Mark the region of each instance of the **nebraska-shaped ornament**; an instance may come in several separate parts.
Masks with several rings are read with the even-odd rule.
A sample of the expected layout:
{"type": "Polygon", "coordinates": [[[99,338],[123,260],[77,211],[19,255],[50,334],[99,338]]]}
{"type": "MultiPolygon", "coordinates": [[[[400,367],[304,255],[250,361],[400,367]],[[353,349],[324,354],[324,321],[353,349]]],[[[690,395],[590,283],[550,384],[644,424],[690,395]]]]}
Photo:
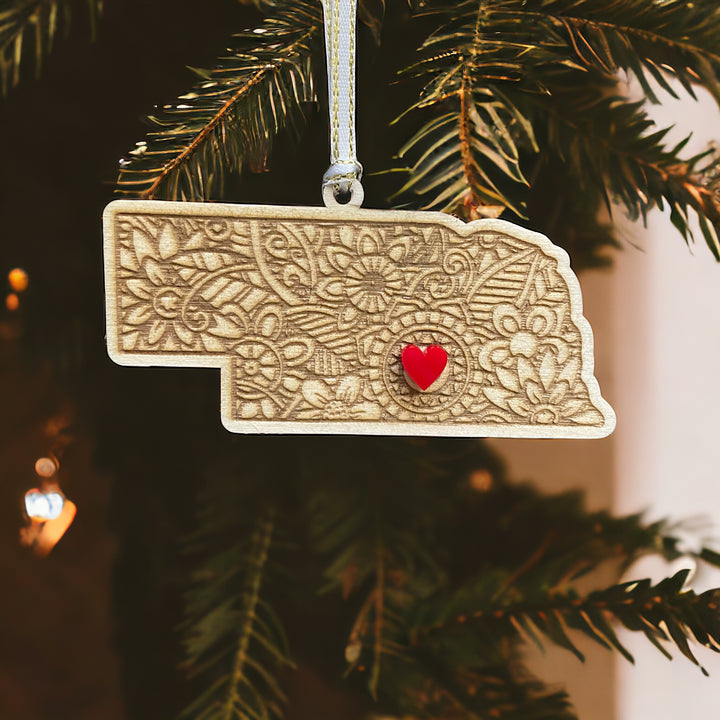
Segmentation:
{"type": "Polygon", "coordinates": [[[117,200],[109,205],[104,216],[108,347],[111,358],[121,365],[220,368],[222,421],[230,431],[246,433],[329,433],[511,437],[603,437],[612,431],[616,419],[594,380],[592,330],[582,314],[581,292],[565,252],[542,235],[499,220],[461,221],[442,213],[370,210],[353,207],[308,208],[117,200]]]}

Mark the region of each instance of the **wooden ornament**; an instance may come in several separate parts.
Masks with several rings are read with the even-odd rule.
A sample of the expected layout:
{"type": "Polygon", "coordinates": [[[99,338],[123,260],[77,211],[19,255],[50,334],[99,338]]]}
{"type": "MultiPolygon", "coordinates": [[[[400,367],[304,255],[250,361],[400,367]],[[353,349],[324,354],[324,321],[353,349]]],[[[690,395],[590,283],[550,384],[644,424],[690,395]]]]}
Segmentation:
{"type": "Polygon", "coordinates": [[[593,373],[592,332],[582,313],[581,292],[565,252],[543,236],[500,220],[480,220],[466,224],[443,213],[369,210],[352,207],[311,208],[115,200],[104,214],[108,351],[113,360],[122,365],[221,368],[221,420],[230,431],[248,433],[328,433],[518,437],[601,437],[613,431],[615,414],[602,398],[593,373]],[[401,354],[408,346],[443,348],[447,365],[423,393],[406,373],[401,354]]]}

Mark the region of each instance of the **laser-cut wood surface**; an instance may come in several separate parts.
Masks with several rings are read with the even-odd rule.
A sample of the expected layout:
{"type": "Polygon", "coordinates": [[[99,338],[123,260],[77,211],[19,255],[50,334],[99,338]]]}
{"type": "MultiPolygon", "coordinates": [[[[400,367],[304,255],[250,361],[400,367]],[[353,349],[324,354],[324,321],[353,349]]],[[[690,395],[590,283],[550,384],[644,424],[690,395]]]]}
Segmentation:
{"type": "Polygon", "coordinates": [[[108,349],[112,359],[121,364],[221,368],[223,424],[235,432],[403,434],[526,437],[601,437],[613,431],[615,417],[593,378],[592,330],[582,315],[581,292],[565,253],[540,235],[499,220],[481,220],[467,224],[441,213],[131,201],[115,201],[108,206],[104,216],[108,349]],[[404,346],[440,345],[449,355],[446,370],[424,393],[406,378],[400,359],[404,346]]]}

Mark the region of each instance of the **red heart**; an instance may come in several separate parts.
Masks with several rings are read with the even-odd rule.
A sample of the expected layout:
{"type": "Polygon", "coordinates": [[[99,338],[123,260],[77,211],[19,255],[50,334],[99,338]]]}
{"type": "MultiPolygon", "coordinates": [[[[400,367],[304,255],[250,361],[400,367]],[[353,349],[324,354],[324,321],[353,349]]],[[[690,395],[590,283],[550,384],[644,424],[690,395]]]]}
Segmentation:
{"type": "Polygon", "coordinates": [[[441,346],[435,345],[428,346],[423,352],[417,345],[408,345],[402,350],[401,361],[406,372],[416,385],[423,391],[430,387],[441,375],[447,364],[447,353],[441,346]]]}

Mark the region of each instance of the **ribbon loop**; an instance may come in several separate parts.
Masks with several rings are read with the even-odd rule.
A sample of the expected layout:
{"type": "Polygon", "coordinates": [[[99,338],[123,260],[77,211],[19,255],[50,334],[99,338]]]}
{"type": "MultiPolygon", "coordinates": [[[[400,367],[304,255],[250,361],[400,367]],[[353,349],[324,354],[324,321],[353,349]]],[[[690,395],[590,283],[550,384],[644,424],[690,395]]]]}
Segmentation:
{"type": "Polygon", "coordinates": [[[322,0],[324,20],[326,55],[328,73],[328,92],[330,124],[330,165],[323,178],[323,199],[326,206],[344,204],[337,199],[343,195],[349,195],[348,204],[360,206],[363,196],[361,181],[363,166],[357,161],[355,131],[355,61],[357,0],[322,0]]]}

